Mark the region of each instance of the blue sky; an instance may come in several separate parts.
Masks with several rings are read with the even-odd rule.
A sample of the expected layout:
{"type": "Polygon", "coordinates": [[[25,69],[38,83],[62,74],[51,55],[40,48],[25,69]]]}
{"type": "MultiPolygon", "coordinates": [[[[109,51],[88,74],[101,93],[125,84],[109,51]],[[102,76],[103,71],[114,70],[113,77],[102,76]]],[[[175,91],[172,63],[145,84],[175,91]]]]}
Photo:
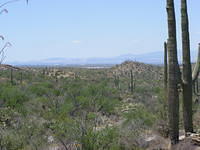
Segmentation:
{"type": "MultiPolygon", "coordinates": [[[[0,29],[0,34],[5,36],[5,41],[11,42],[13,46],[6,51],[6,61],[20,61],[37,60],[54,57],[78,58],[97,57],[109,57],[127,54],[137,54],[158,51],[162,51],[163,47],[163,42],[167,37],[167,29],[165,5],[165,0],[30,0],[29,5],[26,5],[25,1],[21,0],[20,2],[14,3],[7,6],[9,13],[0,15],[1,28],[0,29]]],[[[188,4],[190,20],[191,44],[191,49],[196,51],[198,42],[200,42],[200,25],[199,12],[200,0],[190,0],[188,4]]],[[[180,0],[175,0],[176,4],[177,17],[181,14],[179,12],[180,0]]],[[[178,30],[178,37],[180,42],[180,27],[178,30]]],[[[180,23],[180,19],[177,18],[177,23],[178,25],[180,23]]],[[[179,43],[179,49],[182,47],[179,43]]]]}

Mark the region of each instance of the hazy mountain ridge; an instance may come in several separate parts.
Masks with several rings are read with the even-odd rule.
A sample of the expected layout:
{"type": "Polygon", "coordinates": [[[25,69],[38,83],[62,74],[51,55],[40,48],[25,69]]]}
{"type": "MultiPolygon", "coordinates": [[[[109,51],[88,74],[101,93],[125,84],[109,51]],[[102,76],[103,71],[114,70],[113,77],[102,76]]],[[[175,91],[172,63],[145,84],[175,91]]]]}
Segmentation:
{"type": "MultiPolygon", "coordinates": [[[[122,55],[115,57],[106,58],[102,57],[84,58],[70,58],[58,57],[45,59],[37,61],[15,62],[9,62],[9,64],[16,65],[92,65],[90,64],[97,65],[103,65],[107,64],[110,65],[119,64],[127,60],[137,61],[140,62],[150,64],[163,64],[163,55],[164,55],[162,51],[157,51],[159,52],[155,52],[140,54],[136,55],[132,54],[128,54],[122,55]]],[[[193,63],[196,60],[197,52],[195,51],[191,51],[191,57],[193,63]]],[[[179,60],[181,60],[181,53],[179,53],[179,60]]]]}

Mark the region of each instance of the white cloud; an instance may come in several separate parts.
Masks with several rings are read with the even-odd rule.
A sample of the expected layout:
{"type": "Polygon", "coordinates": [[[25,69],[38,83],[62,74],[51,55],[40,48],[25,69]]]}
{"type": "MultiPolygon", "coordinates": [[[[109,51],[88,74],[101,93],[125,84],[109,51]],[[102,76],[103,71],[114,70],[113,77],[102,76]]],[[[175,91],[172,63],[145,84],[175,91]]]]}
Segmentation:
{"type": "Polygon", "coordinates": [[[79,40],[73,40],[72,43],[75,44],[80,44],[82,42],[79,40]]]}

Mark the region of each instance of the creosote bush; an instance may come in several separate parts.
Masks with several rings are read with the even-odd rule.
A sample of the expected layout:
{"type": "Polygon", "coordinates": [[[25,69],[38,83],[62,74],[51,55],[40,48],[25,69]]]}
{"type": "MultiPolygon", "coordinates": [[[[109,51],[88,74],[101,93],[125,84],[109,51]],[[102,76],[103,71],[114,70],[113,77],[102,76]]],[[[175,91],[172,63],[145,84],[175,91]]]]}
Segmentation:
{"type": "Polygon", "coordinates": [[[5,87],[1,87],[0,90],[0,98],[2,102],[3,102],[5,106],[13,108],[17,108],[21,107],[21,106],[24,102],[28,101],[28,98],[24,91],[20,90],[18,87],[14,86],[6,85],[5,87]]]}

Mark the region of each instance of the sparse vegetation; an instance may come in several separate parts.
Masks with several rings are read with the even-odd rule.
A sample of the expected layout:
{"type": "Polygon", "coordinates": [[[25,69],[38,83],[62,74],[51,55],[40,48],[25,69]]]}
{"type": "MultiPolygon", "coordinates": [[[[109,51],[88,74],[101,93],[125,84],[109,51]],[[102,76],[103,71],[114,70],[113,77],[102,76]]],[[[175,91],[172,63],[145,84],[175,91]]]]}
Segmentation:
{"type": "MultiPolygon", "coordinates": [[[[132,62],[125,62],[124,64],[108,69],[91,69],[69,68],[52,68],[48,75],[44,75],[42,68],[22,68],[24,71],[23,84],[17,81],[21,79],[15,76],[20,76],[20,72],[15,72],[14,77],[16,84],[12,85],[9,79],[9,70],[1,71],[1,86],[0,90],[1,108],[0,127],[3,132],[1,132],[1,147],[5,149],[32,149],[41,149],[53,147],[67,147],[75,143],[83,149],[128,149],[145,148],[144,142],[146,133],[154,131],[159,133],[164,136],[168,136],[168,131],[166,117],[166,105],[164,101],[164,97],[162,73],[163,67],[155,66],[132,62]],[[136,85],[132,93],[127,86],[130,82],[130,74],[130,70],[133,70],[133,75],[137,77],[135,81],[136,85]],[[69,77],[61,77],[56,81],[52,72],[59,72],[69,77]],[[121,88],[119,89],[114,82],[116,73],[118,75],[121,88]],[[78,77],[70,76],[67,74],[78,74],[78,77]],[[136,71],[132,68],[137,67],[136,71]],[[147,74],[151,74],[150,78],[147,74]]],[[[195,120],[196,124],[199,121],[195,120]]]]}
{"type": "MultiPolygon", "coordinates": [[[[187,0],[181,0],[181,14],[182,46],[183,56],[182,65],[179,66],[177,50],[176,20],[174,0],[166,0],[167,6],[168,39],[164,44],[164,66],[158,65],[152,65],[129,60],[117,65],[105,64],[100,67],[96,67],[92,64],[87,67],[87,65],[69,67],[55,64],[55,66],[22,66],[18,67],[10,65],[3,64],[5,57],[5,49],[11,46],[11,43],[6,42],[0,51],[0,150],[146,150],[168,150],[172,149],[177,150],[198,148],[200,145],[200,104],[199,100],[200,94],[199,88],[200,50],[200,45],[196,64],[191,65],[190,50],[189,19],[187,9],[187,0]]],[[[0,15],[9,11],[3,7],[19,0],[9,0],[11,1],[0,2],[0,15]]],[[[82,41],[78,40],[73,40],[71,44],[82,45],[82,41]]],[[[4,42],[4,36],[0,35],[0,39],[4,42]]],[[[57,62],[57,58],[52,60],[57,62]]],[[[124,60],[123,56],[119,58],[124,60]]],[[[76,61],[74,58],[71,62],[76,61]]],[[[57,13],[55,8],[54,13],[57,13]]]]}

